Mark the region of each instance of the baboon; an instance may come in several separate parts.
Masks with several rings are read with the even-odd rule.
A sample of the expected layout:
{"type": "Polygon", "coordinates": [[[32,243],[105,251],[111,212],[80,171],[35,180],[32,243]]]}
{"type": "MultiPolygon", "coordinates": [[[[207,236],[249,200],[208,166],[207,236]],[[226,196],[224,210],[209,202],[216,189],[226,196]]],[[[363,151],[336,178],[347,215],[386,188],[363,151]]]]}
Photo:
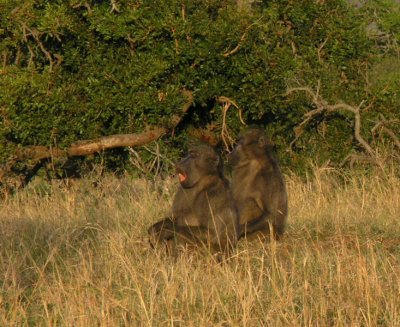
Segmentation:
{"type": "Polygon", "coordinates": [[[273,152],[271,143],[267,138],[264,131],[257,127],[253,127],[243,133],[234,149],[228,156],[228,161],[232,168],[232,183],[231,187],[233,196],[239,215],[239,225],[238,238],[245,237],[250,240],[259,237],[265,238],[271,235],[277,240],[283,234],[286,222],[288,209],[286,188],[284,180],[280,170],[278,162],[273,152]]]}
{"type": "Polygon", "coordinates": [[[235,246],[237,241],[238,217],[231,192],[227,181],[223,176],[221,160],[213,148],[207,145],[200,145],[190,149],[188,153],[181,161],[176,164],[176,170],[179,178],[180,186],[174,198],[172,206],[172,217],[165,218],[151,226],[148,231],[152,240],[157,242],[173,240],[176,245],[197,245],[201,244],[207,246],[213,254],[227,253],[235,246]]]}

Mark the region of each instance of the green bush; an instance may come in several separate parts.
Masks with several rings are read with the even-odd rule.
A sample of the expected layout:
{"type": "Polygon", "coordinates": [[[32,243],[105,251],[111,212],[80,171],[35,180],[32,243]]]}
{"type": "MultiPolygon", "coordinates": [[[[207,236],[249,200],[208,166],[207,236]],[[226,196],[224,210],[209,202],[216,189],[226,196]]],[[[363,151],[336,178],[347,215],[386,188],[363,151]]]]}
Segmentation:
{"type": "MultiPolygon", "coordinates": [[[[230,0],[160,1],[87,1],[3,0],[0,6],[0,49],[3,65],[0,76],[0,120],[1,160],[5,161],[16,147],[35,145],[66,147],[75,141],[122,133],[137,133],[152,125],[168,125],[171,114],[179,114],[185,99],[181,92],[184,88],[194,92],[194,105],[174,132],[165,136],[161,143],[173,159],[181,151],[171,150],[178,145],[183,150],[189,140],[188,128],[192,126],[201,128],[212,127],[218,134],[222,127],[222,106],[216,99],[221,95],[235,101],[242,110],[245,122],[264,125],[278,147],[284,163],[300,167],[306,159],[341,161],[354,147],[352,116],[330,115],[317,120],[309,126],[290,154],[284,151],[295,136],[292,129],[302,121],[304,113],[312,109],[311,101],[302,94],[286,96],[287,86],[321,86],[320,94],[332,104],[341,100],[353,105],[374,100],[376,105],[364,115],[369,122],[383,111],[389,118],[399,113],[387,105],[395,89],[389,89],[389,94],[382,94],[382,88],[366,88],[365,77],[378,58],[381,50],[367,34],[368,10],[356,10],[342,0],[319,1],[254,1],[252,7],[238,8],[237,1],[230,0]],[[327,126],[322,134],[321,123],[327,126]]],[[[227,126],[234,137],[241,127],[238,111],[232,107],[227,113],[227,126]]],[[[112,151],[113,161],[122,165],[127,156],[120,156],[121,151],[112,151]]],[[[367,123],[362,132],[368,135],[372,123],[367,123]]]]}

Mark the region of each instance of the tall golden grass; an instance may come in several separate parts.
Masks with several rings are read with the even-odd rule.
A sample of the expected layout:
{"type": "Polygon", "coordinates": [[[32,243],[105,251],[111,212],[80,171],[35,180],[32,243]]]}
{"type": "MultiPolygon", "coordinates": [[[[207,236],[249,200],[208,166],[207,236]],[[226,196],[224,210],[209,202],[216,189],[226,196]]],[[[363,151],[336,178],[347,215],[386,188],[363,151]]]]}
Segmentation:
{"type": "Polygon", "coordinates": [[[338,171],[316,168],[313,175],[306,179],[287,175],[290,209],[287,232],[283,240],[266,244],[241,242],[230,260],[222,264],[216,263],[211,255],[184,254],[175,260],[149,248],[144,241],[148,225],[168,213],[176,183],[171,181],[153,183],[125,178],[106,177],[94,186],[89,178],[68,186],[37,183],[0,203],[0,326],[400,326],[400,178],[394,174],[344,177],[338,171]]]}

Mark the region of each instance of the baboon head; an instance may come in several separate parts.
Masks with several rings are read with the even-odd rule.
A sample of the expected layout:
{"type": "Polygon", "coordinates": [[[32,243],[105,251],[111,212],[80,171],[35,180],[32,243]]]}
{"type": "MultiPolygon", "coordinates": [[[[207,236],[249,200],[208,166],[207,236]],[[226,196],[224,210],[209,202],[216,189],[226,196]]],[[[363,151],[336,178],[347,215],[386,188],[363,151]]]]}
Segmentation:
{"type": "Polygon", "coordinates": [[[230,165],[234,166],[241,165],[245,165],[249,161],[253,159],[257,159],[262,158],[265,154],[268,148],[272,146],[265,133],[262,129],[255,127],[245,131],[240,134],[240,138],[235,147],[232,151],[228,156],[228,161],[230,165]]]}
{"type": "Polygon", "coordinates": [[[197,145],[199,146],[192,147],[184,158],[176,164],[176,170],[178,174],[179,180],[183,188],[189,188],[193,187],[203,178],[207,176],[219,176],[220,162],[219,157],[213,148],[207,145],[197,145]]]}

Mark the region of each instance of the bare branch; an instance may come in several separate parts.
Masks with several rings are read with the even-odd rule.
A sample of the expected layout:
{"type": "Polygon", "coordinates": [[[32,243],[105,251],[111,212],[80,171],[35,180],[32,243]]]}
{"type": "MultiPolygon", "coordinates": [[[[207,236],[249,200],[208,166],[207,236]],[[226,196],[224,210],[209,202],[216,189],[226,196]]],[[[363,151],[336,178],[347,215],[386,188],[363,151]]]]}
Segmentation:
{"type": "MultiPolygon", "coordinates": [[[[151,142],[159,138],[170,130],[166,127],[154,127],[139,134],[123,134],[107,136],[91,140],[84,140],[73,143],[69,148],[65,150],[53,147],[49,148],[44,146],[35,146],[23,148],[16,152],[16,156],[21,160],[29,159],[40,160],[49,158],[83,156],[103,151],[111,148],[140,146],[151,142]]],[[[190,107],[193,101],[193,97],[192,92],[185,90],[181,91],[187,99],[183,106],[181,116],[175,115],[171,118],[172,128],[176,126],[190,107]]]]}
{"type": "Polygon", "coordinates": [[[247,34],[245,34],[248,32],[243,33],[237,45],[236,46],[236,47],[229,51],[223,54],[224,57],[227,57],[235,53],[239,50],[241,45],[246,39],[247,34]]]}
{"type": "Polygon", "coordinates": [[[246,40],[248,31],[255,25],[256,25],[257,22],[255,22],[246,27],[246,28],[239,41],[237,45],[231,50],[224,53],[223,55],[225,58],[237,52],[240,48],[244,41],[246,40]]]}
{"type": "Polygon", "coordinates": [[[85,3],[80,2],[80,3],[73,5],[72,4],[72,8],[76,8],[85,7],[87,9],[89,16],[92,15],[92,10],[89,3],[87,2],[83,2],[85,3]]]}
{"type": "Polygon", "coordinates": [[[185,2],[182,2],[181,9],[181,15],[183,20],[185,21],[186,19],[186,7],[184,3],[185,2]]]}
{"type": "Polygon", "coordinates": [[[27,45],[30,55],[30,59],[29,57],[28,66],[26,67],[30,68],[34,62],[35,56],[34,52],[29,44],[27,45]]]}
{"type": "Polygon", "coordinates": [[[323,42],[323,43],[319,45],[317,52],[318,56],[318,61],[321,62],[322,60],[322,56],[321,54],[323,49],[327,42],[329,38],[327,37],[323,42]]]}
{"type": "Polygon", "coordinates": [[[119,13],[120,12],[119,5],[116,0],[111,0],[111,9],[110,11],[111,13],[115,11],[115,12],[119,13]]]}
{"type": "Polygon", "coordinates": [[[371,130],[372,133],[375,133],[377,129],[380,129],[388,135],[392,139],[394,143],[400,151],[400,141],[398,137],[388,126],[389,126],[389,122],[386,119],[381,113],[380,115],[380,122],[379,120],[376,124],[371,130]]]}
{"type": "Polygon", "coordinates": [[[295,139],[291,142],[290,147],[296,142],[303,132],[303,127],[311,120],[316,116],[325,112],[329,112],[346,111],[351,112],[354,116],[354,137],[358,142],[366,151],[369,155],[375,159],[377,159],[376,153],[368,143],[362,136],[360,132],[361,128],[361,123],[360,108],[364,105],[364,100],[356,107],[347,104],[342,102],[332,105],[327,103],[319,94],[320,85],[318,84],[317,92],[314,92],[310,87],[305,87],[289,88],[286,94],[289,95],[295,92],[304,92],[310,97],[312,102],[316,109],[312,110],[304,114],[304,120],[296,127],[295,132],[295,139]]]}
{"type": "MultiPolygon", "coordinates": [[[[51,72],[54,64],[54,61],[51,54],[44,46],[40,39],[41,34],[38,30],[29,28],[26,24],[27,23],[22,23],[21,27],[22,27],[24,41],[27,42],[28,40],[28,36],[32,36],[33,38],[36,42],[42,52],[45,56],[49,62],[49,69],[51,72]]],[[[31,64],[35,56],[32,50],[28,44],[28,48],[30,53],[30,59],[28,64],[28,68],[31,64]]]]}
{"type": "Polygon", "coordinates": [[[227,127],[226,118],[227,113],[232,104],[239,112],[239,118],[242,124],[246,125],[242,118],[241,110],[235,102],[228,98],[224,96],[217,97],[217,101],[221,103],[223,106],[222,111],[223,109],[223,118],[221,132],[221,138],[224,144],[227,151],[230,151],[234,143],[232,138],[230,135],[227,127]]]}
{"type": "Polygon", "coordinates": [[[347,156],[346,156],[344,160],[342,160],[341,164],[338,166],[343,167],[348,161],[349,163],[351,168],[353,168],[356,162],[357,163],[376,164],[377,164],[376,160],[375,159],[370,157],[370,156],[354,153],[351,153],[347,156]]]}

